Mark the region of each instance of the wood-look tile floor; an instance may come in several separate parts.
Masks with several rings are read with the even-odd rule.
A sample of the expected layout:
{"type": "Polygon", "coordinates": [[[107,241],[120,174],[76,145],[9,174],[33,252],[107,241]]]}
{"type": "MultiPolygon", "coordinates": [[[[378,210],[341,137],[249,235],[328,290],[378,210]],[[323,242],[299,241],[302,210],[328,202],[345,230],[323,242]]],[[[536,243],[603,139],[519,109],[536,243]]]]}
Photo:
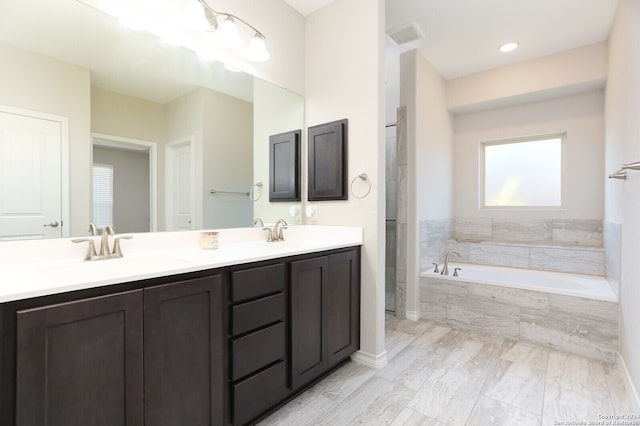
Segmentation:
{"type": "MultiPolygon", "coordinates": [[[[616,366],[536,345],[478,333],[459,330],[429,321],[409,321],[387,316],[386,337],[388,363],[382,370],[373,370],[353,362],[349,362],[262,421],[260,426],[275,425],[435,425],[558,425],[562,422],[597,422],[611,416],[633,413],[633,406],[616,366]]],[[[640,417],[635,417],[636,424],[640,424],[640,417]]]]}

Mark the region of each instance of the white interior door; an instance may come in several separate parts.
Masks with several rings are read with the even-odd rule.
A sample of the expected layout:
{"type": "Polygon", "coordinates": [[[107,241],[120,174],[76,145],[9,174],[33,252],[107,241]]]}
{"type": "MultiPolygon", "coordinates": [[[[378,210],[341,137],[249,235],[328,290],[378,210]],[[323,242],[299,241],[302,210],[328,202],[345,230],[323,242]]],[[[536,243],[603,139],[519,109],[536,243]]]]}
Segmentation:
{"type": "Polygon", "coordinates": [[[193,181],[191,147],[191,142],[172,144],[167,146],[167,214],[167,230],[191,230],[193,225],[192,220],[192,193],[193,181]]]}
{"type": "Polygon", "coordinates": [[[63,119],[49,119],[38,113],[14,112],[0,107],[0,240],[52,238],[64,236],[63,228],[62,165],[62,155],[63,119]]]}

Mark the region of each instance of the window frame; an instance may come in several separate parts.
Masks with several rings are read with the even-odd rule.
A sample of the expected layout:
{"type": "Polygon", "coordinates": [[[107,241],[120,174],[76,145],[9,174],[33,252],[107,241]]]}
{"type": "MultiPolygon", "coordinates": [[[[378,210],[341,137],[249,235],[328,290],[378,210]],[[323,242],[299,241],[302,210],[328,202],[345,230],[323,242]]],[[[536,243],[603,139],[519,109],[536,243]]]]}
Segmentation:
{"type": "Polygon", "coordinates": [[[485,141],[479,142],[479,187],[478,189],[479,197],[478,201],[480,210],[562,210],[566,209],[566,155],[567,131],[518,137],[485,141]],[[485,147],[490,146],[514,144],[520,143],[542,141],[552,139],[560,139],[560,165],[561,169],[560,174],[560,205],[539,205],[504,206],[486,205],[486,166],[485,147]]]}

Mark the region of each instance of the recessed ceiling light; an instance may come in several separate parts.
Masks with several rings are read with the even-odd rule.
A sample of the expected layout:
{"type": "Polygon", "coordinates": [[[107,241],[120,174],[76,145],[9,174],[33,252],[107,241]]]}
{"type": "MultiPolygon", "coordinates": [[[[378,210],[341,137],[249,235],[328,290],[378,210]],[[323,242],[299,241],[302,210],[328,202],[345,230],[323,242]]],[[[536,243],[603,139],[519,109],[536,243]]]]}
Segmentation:
{"type": "Polygon", "coordinates": [[[509,42],[502,44],[499,48],[499,50],[504,53],[513,51],[514,50],[519,46],[519,43],[517,42],[509,42]]]}

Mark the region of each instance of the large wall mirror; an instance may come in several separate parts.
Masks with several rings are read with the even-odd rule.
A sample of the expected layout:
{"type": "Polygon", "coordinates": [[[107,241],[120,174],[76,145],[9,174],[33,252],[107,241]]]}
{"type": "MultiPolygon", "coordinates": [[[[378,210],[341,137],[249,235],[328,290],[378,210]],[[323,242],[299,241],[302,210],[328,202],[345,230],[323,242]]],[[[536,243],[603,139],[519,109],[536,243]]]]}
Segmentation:
{"type": "MultiPolygon", "coordinates": [[[[3,0],[0,9],[0,147],[6,159],[9,134],[16,128],[15,116],[37,115],[34,119],[61,121],[60,128],[49,131],[62,137],[60,176],[46,178],[44,166],[28,175],[20,165],[49,154],[37,151],[37,143],[18,155],[13,172],[0,173],[0,194],[4,204],[0,205],[0,221],[9,216],[24,216],[19,209],[34,212],[37,231],[29,231],[21,225],[0,225],[0,239],[13,239],[84,235],[87,224],[94,219],[113,224],[118,233],[250,226],[258,216],[266,223],[282,218],[293,224],[301,222],[300,204],[269,203],[269,135],[303,128],[304,101],[301,96],[178,46],[166,43],[156,36],[129,28],[114,18],[75,0],[3,0]],[[62,205],[59,216],[42,213],[39,209],[45,198],[62,205]],[[53,180],[61,181],[60,194],[55,198],[55,190],[43,189],[31,180],[53,180]]],[[[24,144],[40,137],[33,134],[20,134],[24,144]]]]}

